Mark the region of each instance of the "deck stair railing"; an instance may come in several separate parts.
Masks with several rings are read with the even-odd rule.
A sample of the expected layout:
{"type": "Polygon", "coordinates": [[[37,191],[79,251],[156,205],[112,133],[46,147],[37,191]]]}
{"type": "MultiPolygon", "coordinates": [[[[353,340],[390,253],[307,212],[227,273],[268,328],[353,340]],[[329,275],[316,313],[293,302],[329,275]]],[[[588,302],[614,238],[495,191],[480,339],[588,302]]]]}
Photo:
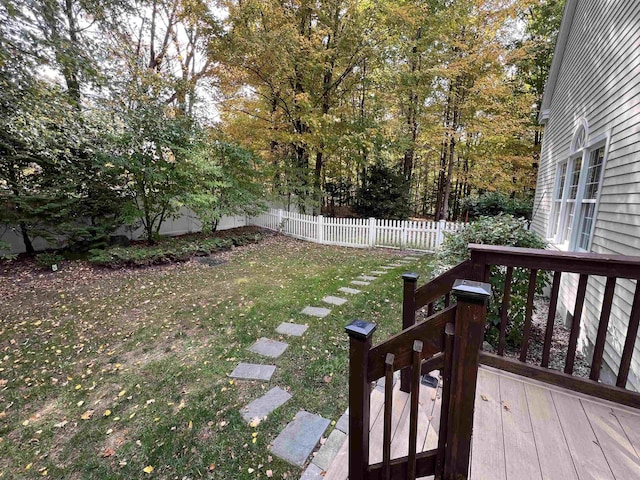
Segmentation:
{"type": "Polygon", "coordinates": [[[375,325],[358,320],[345,329],[350,336],[350,395],[349,476],[351,480],[369,479],[414,478],[431,475],[438,479],[466,479],[468,475],[476,383],[478,367],[482,364],[582,393],[640,409],[640,394],[625,388],[640,324],[640,258],[631,257],[477,245],[469,247],[470,259],[418,288],[416,274],[404,274],[403,329],[401,333],[375,346],[371,343],[375,325]],[[615,386],[599,382],[615,289],[619,279],[634,280],[636,284],[615,386]],[[416,454],[416,429],[420,375],[436,369],[441,369],[443,379],[440,430],[437,449],[416,454]],[[588,282],[591,275],[606,278],[589,378],[582,378],[573,375],[588,282]],[[561,283],[564,275],[577,275],[577,288],[566,358],[562,372],[549,368],[551,346],[561,283]],[[405,457],[390,460],[390,433],[393,371],[401,370],[400,390],[410,393],[409,455],[405,457]],[[527,300],[519,359],[505,357],[507,328],[513,328],[508,315],[514,269],[526,269],[528,273],[527,300]],[[551,295],[540,365],[527,364],[531,340],[533,305],[537,278],[544,271],[552,273],[551,295]],[[369,402],[371,382],[385,376],[385,400],[383,446],[383,462],[369,466],[369,402]],[[496,293],[500,299],[500,320],[497,353],[483,352],[482,347],[490,290],[491,266],[499,266],[506,275],[505,290],[496,293]],[[416,323],[416,311],[427,307],[427,319],[416,323]],[[436,302],[441,300],[445,308],[434,313],[436,302]]]}

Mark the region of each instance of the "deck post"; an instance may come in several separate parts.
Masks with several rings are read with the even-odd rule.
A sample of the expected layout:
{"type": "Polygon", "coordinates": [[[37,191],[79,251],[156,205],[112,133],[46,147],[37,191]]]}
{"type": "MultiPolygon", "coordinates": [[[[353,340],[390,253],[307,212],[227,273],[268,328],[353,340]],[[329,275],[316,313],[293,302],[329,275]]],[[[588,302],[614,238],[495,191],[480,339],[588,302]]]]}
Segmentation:
{"type": "Polygon", "coordinates": [[[345,329],[350,338],[349,363],[349,450],[348,468],[350,480],[365,480],[369,462],[369,436],[370,414],[370,399],[371,391],[370,384],[367,380],[368,366],[368,355],[372,345],[372,337],[376,328],[376,324],[354,319],[345,329]]]}
{"type": "MultiPolygon", "coordinates": [[[[404,283],[403,294],[402,327],[403,330],[407,329],[415,324],[415,309],[416,311],[415,295],[419,274],[413,273],[406,273],[402,275],[404,283]]],[[[411,387],[411,367],[407,367],[401,370],[400,385],[400,390],[406,393],[410,393],[411,387]]]]}
{"type": "Polygon", "coordinates": [[[479,363],[479,354],[483,340],[488,301],[491,295],[491,288],[489,284],[467,280],[456,280],[451,293],[456,296],[457,302],[452,364],[450,397],[449,404],[444,479],[449,480],[466,480],[468,477],[475,397],[479,363]]]}

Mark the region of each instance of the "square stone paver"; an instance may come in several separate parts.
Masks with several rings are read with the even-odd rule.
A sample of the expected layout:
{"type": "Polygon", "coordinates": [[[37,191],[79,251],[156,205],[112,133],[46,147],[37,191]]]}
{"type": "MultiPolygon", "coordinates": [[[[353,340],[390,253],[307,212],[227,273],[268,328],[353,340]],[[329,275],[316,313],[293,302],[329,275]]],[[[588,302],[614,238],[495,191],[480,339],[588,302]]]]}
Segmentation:
{"type": "Polygon", "coordinates": [[[230,375],[230,377],[238,379],[258,380],[269,381],[277,366],[271,365],[251,364],[247,363],[240,363],[233,371],[230,375]]]}
{"type": "Polygon", "coordinates": [[[339,430],[345,433],[346,434],[348,434],[349,430],[349,409],[347,408],[346,410],[335,425],[335,429],[339,430]]]}
{"type": "Polygon", "coordinates": [[[257,341],[250,347],[247,349],[255,353],[269,357],[276,358],[280,356],[287,349],[288,345],[287,343],[274,340],[263,337],[257,341]]]}
{"type": "Polygon", "coordinates": [[[339,306],[342,305],[347,302],[347,299],[342,298],[333,296],[327,296],[322,299],[323,302],[330,304],[339,306]]]}
{"type": "Polygon", "coordinates": [[[308,325],[303,325],[292,323],[283,322],[277,327],[276,332],[281,334],[293,336],[302,336],[307,329],[308,329],[308,325]]]}
{"type": "Polygon", "coordinates": [[[329,424],[329,420],[314,414],[301,410],[296,415],[293,421],[289,423],[273,442],[271,448],[272,453],[288,462],[299,466],[303,465],[318,443],[329,424]]]}
{"type": "Polygon", "coordinates": [[[338,289],[338,290],[344,293],[352,294],[353,295],[361,293],[361,290],[351,288],[347,287],[342,287],[338,289]]]}
{"type": "Polygon", "coordinates": [[[323,307],[316,307],[308,306],[303,309],[301,313],[304,314],[320,318],[323,318],[327,316],[331,313],[331,310],[323,307]]]}
{"type": "Polygon", "coordinates": [[[406,263],[395,262],[397,263],[393,263],[389,264],[390,267],[397,268],[401,267],[406,266],[406,263]]]}
{"type": "Polygon", "coordinates": [[[354,280],[350,282],[351,284],[361,286],[365,286],[370,285],[370,282],[362,281],[358,280],[354,280]]]}
{"type": "Polygon", "coordinates": [[[403,258],[403,260],[409,261],[412,262],[420,260],[420,258],[418,257],[411,256],[408,256],[403,258]]]}
{"type": "Polygon", "coordinates": [[[393,266],[387,265],[388,266],[384,266],[380,267],[381,269],[388,270],[392,270],[396,268],[397,267],[393,266]]]}
{"type": "Polygon", "coordinates": [[[377,279],[377,277],[373,276],[363,275],[356,277],[360,280],[367,281],[373,281],[377,279]]]}
{"type": "Polygon", "coordinates": [[[276,386],[270,390],[264,395],[256,399],[240,410],[240,412],[244,420],[249,423],[255,419],[262,420],[273,411],[285,403],[291,398],[291,394],[284,390],[276,386]]]}
{"type": "Polygon", "coordinates": [[[383,271],[376,270],[369,272],[374,275],[383,275],[387,273],[387,271],[383,271]]]}
{"type": "Polygon", "coordinates": [[[323,475],[323,470],[317,466],[312,463],[311,462],[300,478],[300,480],[323,480],[324,476],[323,475]]]}
{"type": "Polygon", "coordinates": [[[329,436],[314,458],[312,462],[323,470],[327,470],[341,448],[347,436],[344,432],[334,429],[329,436]]]}

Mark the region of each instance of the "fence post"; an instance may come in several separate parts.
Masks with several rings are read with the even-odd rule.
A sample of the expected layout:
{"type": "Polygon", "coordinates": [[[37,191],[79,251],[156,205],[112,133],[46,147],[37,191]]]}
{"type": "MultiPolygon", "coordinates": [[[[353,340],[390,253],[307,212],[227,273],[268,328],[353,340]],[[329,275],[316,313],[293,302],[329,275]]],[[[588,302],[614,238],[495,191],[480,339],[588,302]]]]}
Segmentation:
{"type": "Polygon", "coordinates": [[[376,243],[376,218],[370,217],[369,220],[369,245],[370,247],[374,247],[376,243]]]}
{"type": "Polygon", "coordinates": [[[479,354],[483,339],[488,301],[491,295],[491,286],[487,283],[464,280],[456,280],[451,291],[457,298],[451,380],[447,430],[447,440],[445,458],[445,471],[444,478],[449,479],[464,480],[468,478],[474,407],[479,361],[479,354]]]}
{"type": "Polygon", "coordinates": [[[283,230],[283,211],[282,209],[278,209],[277,216],[277,227],[278,231],[282,232],[283,230]]]}
{"type": "MultiPolygon", "coordinates": [[[[415,312],[416,308],[415,297],[415,293],[417,286],[417,282],[419,278],[419,274],[413,273],[406,273],[401,276],[404,282],[403,287],[402,327],[403,330],[412,326],[415,324],[415,312]]],[[[410,393],[411,387],[411,379],[412,367],[407,367],[401,370],[400,385],[400,390],[406,393],[410,393]]]]}
{"type": "Polygon", "coordinates": [[[445,220],[439,220],[437,224],[436,246],[437,248],[441,245],[444,240],[444,232],[446,224],[445,220]]]}
{"type": "Polygon", "coordinates": [[[368,356],[372,343],[372,337],[376,328],[376,324],[354,319],[345,329],[350,338],[349,363],[349,441],[348,476],[350,480],[365,480],[369,462],[369,437],[370,415],[370,401],[371,389],[370,384],[367,380],[368,364],[368,356]]]}
{"type": "Polygon", "coordinates": [[[407,244],[407,222],[405,221],[401,221],[401,249],[405,249],[407,244]]]}
{"type": "Polygon", "coordinates": [[[321,214],[317,216],[316,229],[317,229],[316,234],[316,238],[318,243],[324,243],[324,218],[321,214]]]}

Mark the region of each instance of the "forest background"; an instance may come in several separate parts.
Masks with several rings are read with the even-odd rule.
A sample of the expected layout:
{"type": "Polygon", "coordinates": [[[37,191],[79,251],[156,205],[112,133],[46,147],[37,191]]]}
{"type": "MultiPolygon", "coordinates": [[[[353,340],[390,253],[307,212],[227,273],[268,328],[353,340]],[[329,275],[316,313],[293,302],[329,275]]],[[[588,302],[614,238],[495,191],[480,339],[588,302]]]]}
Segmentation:
{"type": "Polygon", "coordinates": [[[223,215],[254,214],[267,198],[280,198],[302,211],[398,218],[417,216],[439,219],[460,219],[477,198],[487,193],[531,205],[542,133],[536,120],[561,18],[564,0],[104,0],[0,0],[0,204],[0,229],[15,228],[23,238],[27,252],[33,252],[32,239],[37,236],[63,236],[68,243],[89,247],[104,240],[118,225],[140,223],[152,242],[164,221],[188,206],[213,230],[223,215]]]}

